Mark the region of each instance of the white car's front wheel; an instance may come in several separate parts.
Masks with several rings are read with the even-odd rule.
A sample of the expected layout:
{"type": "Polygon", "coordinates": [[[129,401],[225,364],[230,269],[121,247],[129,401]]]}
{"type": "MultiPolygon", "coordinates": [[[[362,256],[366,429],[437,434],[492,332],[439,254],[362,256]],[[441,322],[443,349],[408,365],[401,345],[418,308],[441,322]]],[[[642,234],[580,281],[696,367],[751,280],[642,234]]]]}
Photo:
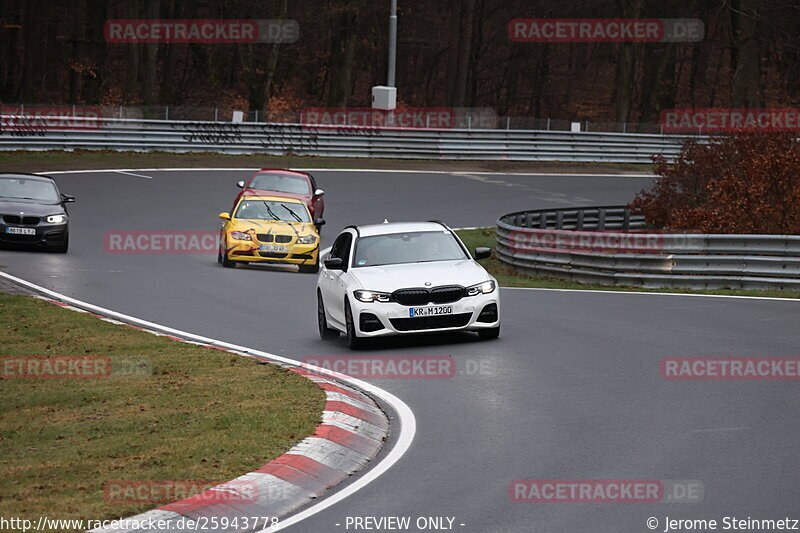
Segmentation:
{"type": "Polygon", "coordinates": [[[346,327],[347,343],[350,348],[354,350],[359,349],[363,344],[363,339],[358,337],[355,328],[353,315],[348,301],[345,299],[345,323],[346,327]]]}

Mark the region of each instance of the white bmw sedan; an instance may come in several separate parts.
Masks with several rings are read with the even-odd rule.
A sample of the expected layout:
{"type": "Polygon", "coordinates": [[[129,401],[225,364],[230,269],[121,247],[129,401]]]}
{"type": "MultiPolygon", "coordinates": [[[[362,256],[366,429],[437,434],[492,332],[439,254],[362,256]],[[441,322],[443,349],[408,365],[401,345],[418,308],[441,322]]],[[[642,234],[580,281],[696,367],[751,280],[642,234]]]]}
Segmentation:
{"type": "Polygon", "coordinates": [[[350,348],[358,348],[365,338],[393,335],[463,330],[476,331],[482,338],[493,339],[500,335],[498,282],[475,260],[490,256],[490,248],[476,248],[474,259],[454,231],[441,222],[410,222],[347,227],[338,235],[329,253],[324,259],[317,283],[317,311],[320,336],[324,339],[337,337],[340,332],[345,333],[350,348]]]}

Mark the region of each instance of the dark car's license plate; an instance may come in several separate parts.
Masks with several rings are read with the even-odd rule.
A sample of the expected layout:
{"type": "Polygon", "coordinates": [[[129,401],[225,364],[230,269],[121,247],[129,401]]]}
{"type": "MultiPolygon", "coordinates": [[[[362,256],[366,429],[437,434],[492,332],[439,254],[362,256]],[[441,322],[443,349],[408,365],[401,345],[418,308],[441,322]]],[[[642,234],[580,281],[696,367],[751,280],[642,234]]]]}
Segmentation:
{"type": "Polygon", "coordinates": [[[31,235],[35,235],[37,231],[33,228],[10,227],[6,227],[6,234],[31,235]]]}

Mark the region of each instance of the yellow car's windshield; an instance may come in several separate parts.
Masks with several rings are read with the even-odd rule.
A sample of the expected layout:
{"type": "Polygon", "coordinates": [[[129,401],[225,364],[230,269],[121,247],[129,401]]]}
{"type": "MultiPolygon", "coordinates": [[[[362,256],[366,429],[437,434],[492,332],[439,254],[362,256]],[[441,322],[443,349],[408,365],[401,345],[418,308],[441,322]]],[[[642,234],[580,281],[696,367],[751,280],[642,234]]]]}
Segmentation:
{"type": "Polygon", "coordinates": [[[304,204],[270,200],[245,199],[240,202],[233,218],[253,220],[275,220],[291,222],[302,222],[306,223],[311,222],[308,212],[304,204]]]}

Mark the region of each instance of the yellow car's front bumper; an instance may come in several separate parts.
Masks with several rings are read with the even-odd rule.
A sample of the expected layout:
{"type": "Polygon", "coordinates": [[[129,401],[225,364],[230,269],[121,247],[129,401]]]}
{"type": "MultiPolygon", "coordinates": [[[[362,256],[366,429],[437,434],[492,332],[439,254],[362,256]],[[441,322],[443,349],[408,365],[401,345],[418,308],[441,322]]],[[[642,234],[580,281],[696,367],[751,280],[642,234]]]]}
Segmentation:
{"type": "Polygon", "coordinates": [[[227,258],[232,261],[278,263],[301,265],[312,265],[318,263],[319,242],[308,244],[289,243],[285,245],[287,251],[267,251],[260,249],[264,243],[251,241],[229,240],[226,248],[227,258]]]}

